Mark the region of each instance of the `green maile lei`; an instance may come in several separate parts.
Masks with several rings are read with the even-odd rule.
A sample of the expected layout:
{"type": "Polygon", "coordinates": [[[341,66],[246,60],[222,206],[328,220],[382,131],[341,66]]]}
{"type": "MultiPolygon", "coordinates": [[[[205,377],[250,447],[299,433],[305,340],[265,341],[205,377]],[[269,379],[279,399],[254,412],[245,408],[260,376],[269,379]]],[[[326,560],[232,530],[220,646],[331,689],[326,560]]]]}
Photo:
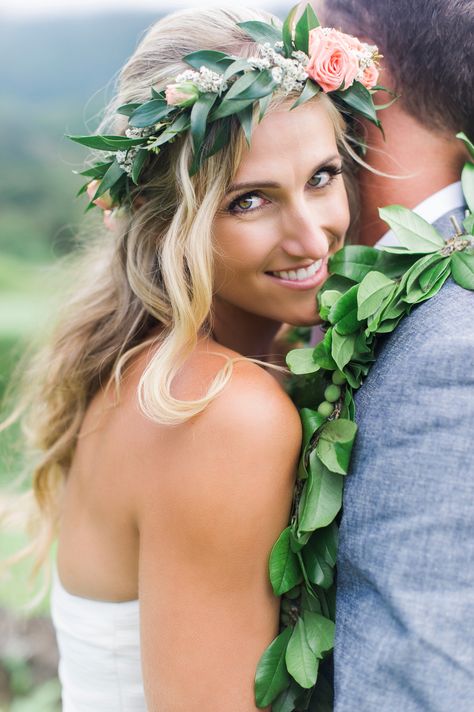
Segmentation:
{"type": "MultiPolygon", "coordinates": [[[[394,331],[399,323],[418,304],[436,295],[449,277],[466,289],[474,290],[474,165],[468,162],[462,171],[462,187],[469,211],[461,228],[453,219],[453,236],[446,241],[433,226],[408,209],[395,205],[380,210],[380,216],[396,234],[401,247],[376,248],[356,245],[344,247],[329,259],[330,276],[318,294],[318,304],[325,338],[315,347],[297,348],[288,354],[287,363],[294,376],[290,391],[299,409],[303,427],[303,440],[290,522],[273,547],[269,563],[270,580],[275,594],[281,597],[280,632],[261,657],[254,682],[257,707],[272,705],[272,712],[292,712],[296,711],[331,712],[333,696],[330,668],[335,628],[335,568],[338,538],[337,518],[342,504],[343,481],[350,468],[351,451],[357,431],[353,394],[361,385],[376,359],[377,336],[394,331]]],[[[463,140],[474,160],[474,146],[464,134],[457,134],[463,140]]]]}
{"type": "MultiPolygon", "coordinates": [[[[68,136],[71,140],[98,151],[101,157],[89,168],[78,174],[90,179],[79,191],[78,196],[86,192],[92,179],[101,182],[93,196],[94,201],[107,193],[111,207],[128,206],[132,204],[134,191],[152,154],[158,155],[164,145],[189,132],[192,139],[193,159],[189,169],[190,175],[194,175],[206,159],[218,152],[228,141],[232,127],[231,118],[238,121],[249,144],[251,135],[255,105],[259,107],[258,120],[262,119],[270,103],[273,94],[281,90],[282,85],[273,72],[276,65],[266,68],[246,59],[212,50],[200,50],[184,56],[183,61],[193,70],[211,73],[215,80],[209,92],[188,81],[175,86],[188,95],[178,104],[168,104],[165,91],[158,91],[152,88],[150,100],[144,103],[129,103],[118,108],[116,112],[129,118],[125,135],[68,136]]],[[[238,23],[240,28],[265,51],[273,52],[275,56],[294,61],[294,72],[301,71],[308,59],[310,32],[321,25],[310,4],[296,22],[298,6],[292,9],[281,28],[258,20],[238,23]]],[[[382,128],[376,111],[386,108],[389,104],[375,106],[372,94],[385,87],[375,86],[369,90],[357,79],[347,87],[343,85],[330,92],[332,100],[348,115],[358,115],[382,128]]],[[[315,97],[321,90],[319,84],[304,72],[301,81],[295,80],[295,89],[301,92],[292,109],[315,97]]],[[[366,45],[366,49],[374,51],[367,61],[377,64],[378,59],[377,48],[366,45]]],[[[93,208],[95,203],[91,200],[85,210],[93,208]]]]}

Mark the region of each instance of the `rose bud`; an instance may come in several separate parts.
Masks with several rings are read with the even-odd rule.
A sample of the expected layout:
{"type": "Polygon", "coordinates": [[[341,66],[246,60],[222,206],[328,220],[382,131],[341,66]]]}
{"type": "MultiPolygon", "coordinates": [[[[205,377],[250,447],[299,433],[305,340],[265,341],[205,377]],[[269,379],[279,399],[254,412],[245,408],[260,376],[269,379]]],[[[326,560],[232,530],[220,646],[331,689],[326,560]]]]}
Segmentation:
{"type": "Polygon", "coordinates": [[[166,100],[169,105],[173,105],[181,107],[186,107],[191,106],[195,103],[199,96],[199,91],[195,84],[189,81],[185,81],[178,84],[171,84],[167,86],[165,92],[166,100]]]}

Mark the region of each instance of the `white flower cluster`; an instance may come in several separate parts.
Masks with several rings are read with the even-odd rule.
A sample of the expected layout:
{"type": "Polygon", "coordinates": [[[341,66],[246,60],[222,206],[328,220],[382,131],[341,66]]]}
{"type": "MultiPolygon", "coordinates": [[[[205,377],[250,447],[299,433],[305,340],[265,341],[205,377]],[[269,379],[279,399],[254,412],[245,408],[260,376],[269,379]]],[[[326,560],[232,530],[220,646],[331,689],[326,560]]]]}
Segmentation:
{"type": "MultiPolygon", "coordinates": [[[[128,175],[131,175],[134,161],[141,146],[133,146],[126,150],[119,150],[115,153],[115,157],[118,164],[128,175]]],[[[126,138],[146,138],[150,136],[154,133],[154,126],[142,128],[129,127],[125,131],[126,138]]]]}
{"type": "Polygon", "coordinates": [[[187,70],[183,72],[176,77],[175,82],[177,84],[188,81],[194,83],[201,92],[206,93],[206,92],[221,93],[227,90],[227,82],[223,81],[223,76],[211,70],[204,66],[202,66],[199,71],[187,70]]]}
{"type": "Polygon", "coordinates": [[[253,68],[261,70],[270,69],[273,78],[280,86],[283,91],[287,94],[295,90],[301,91],[308,76],[304,68],[309,61],[307,56],[302,52],[294,52],[291,58],[286,58],[277,52],[268,42],[260,46],[260,55],[249,57],[248,62],[253,68]]]}
{"type": "Polygon", "coordinates": [[[127,150],[118,150],[115,155],[116,160],[119,166],[129,175],[132,173],[133,162],[136,156],[138,151],[137,147],[133,147],[127,150]]]}

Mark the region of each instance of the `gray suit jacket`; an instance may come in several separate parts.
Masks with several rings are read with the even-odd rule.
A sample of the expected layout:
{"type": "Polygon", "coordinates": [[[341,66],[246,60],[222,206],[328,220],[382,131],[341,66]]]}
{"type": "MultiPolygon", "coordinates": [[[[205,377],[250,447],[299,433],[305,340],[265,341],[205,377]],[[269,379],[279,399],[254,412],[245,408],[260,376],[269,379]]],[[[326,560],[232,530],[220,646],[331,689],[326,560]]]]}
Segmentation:
{"type": "Polygon", "coordinates": [[[335,673],[335,712],[474,712],[474,353],[474,294],[449,281],[437,296],[417,307],[382,344],[376,363],[356,397],[358,432],[351,470],[345,485],[338,560],[338,589],[336,611],[335,673]]]}

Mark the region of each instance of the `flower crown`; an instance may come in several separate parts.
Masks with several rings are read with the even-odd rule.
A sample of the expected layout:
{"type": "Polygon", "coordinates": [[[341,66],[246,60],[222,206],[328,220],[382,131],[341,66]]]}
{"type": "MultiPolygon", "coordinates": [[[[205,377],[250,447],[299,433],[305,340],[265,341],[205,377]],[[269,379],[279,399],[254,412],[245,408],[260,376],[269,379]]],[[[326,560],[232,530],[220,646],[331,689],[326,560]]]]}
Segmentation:
{"type": "Polygon", "coordinates": [[[255,103],[259,103],[259,121],[263,117],[274,93],[300,93],[292,109],[322,92],[331,94],[336,103],[350,114],[362,116],[381,128],[377,115],[372,93],[377,89],[379,53],[376,47],[361,42],[356,38],[331,28],[321,27],[311,5],[307,6],[296,23],[297,6],[290,12],[281,29],[265,22],[250,21],[237,24],[258,44],[258,55],[245,58],[233,56],[215,50],[199,50],[182,58],[191,68],[182,73],[161,92],[151,89],[151,99],[142,104],[131,103],[120,106],[116,112],[129,117],[125,135],[68,136],[72,140],[101,152],[101,160],[79,174],[92,179],[81,188],[78,195],[87,192],[90,202],[87,209],[97,206],[105,210],[106,223],[110,218],[111,209],[131,204],[130,196],[134,186],[139,185],[140,176],[150,154],[159,154],[162,146],[189,131],[192,139],[193,153],[190,175],[195,174],[206,159],[216,153],[228,142],[231,126],[227,119],[233,115],[237,118],[249,144],[255,103]]]}

